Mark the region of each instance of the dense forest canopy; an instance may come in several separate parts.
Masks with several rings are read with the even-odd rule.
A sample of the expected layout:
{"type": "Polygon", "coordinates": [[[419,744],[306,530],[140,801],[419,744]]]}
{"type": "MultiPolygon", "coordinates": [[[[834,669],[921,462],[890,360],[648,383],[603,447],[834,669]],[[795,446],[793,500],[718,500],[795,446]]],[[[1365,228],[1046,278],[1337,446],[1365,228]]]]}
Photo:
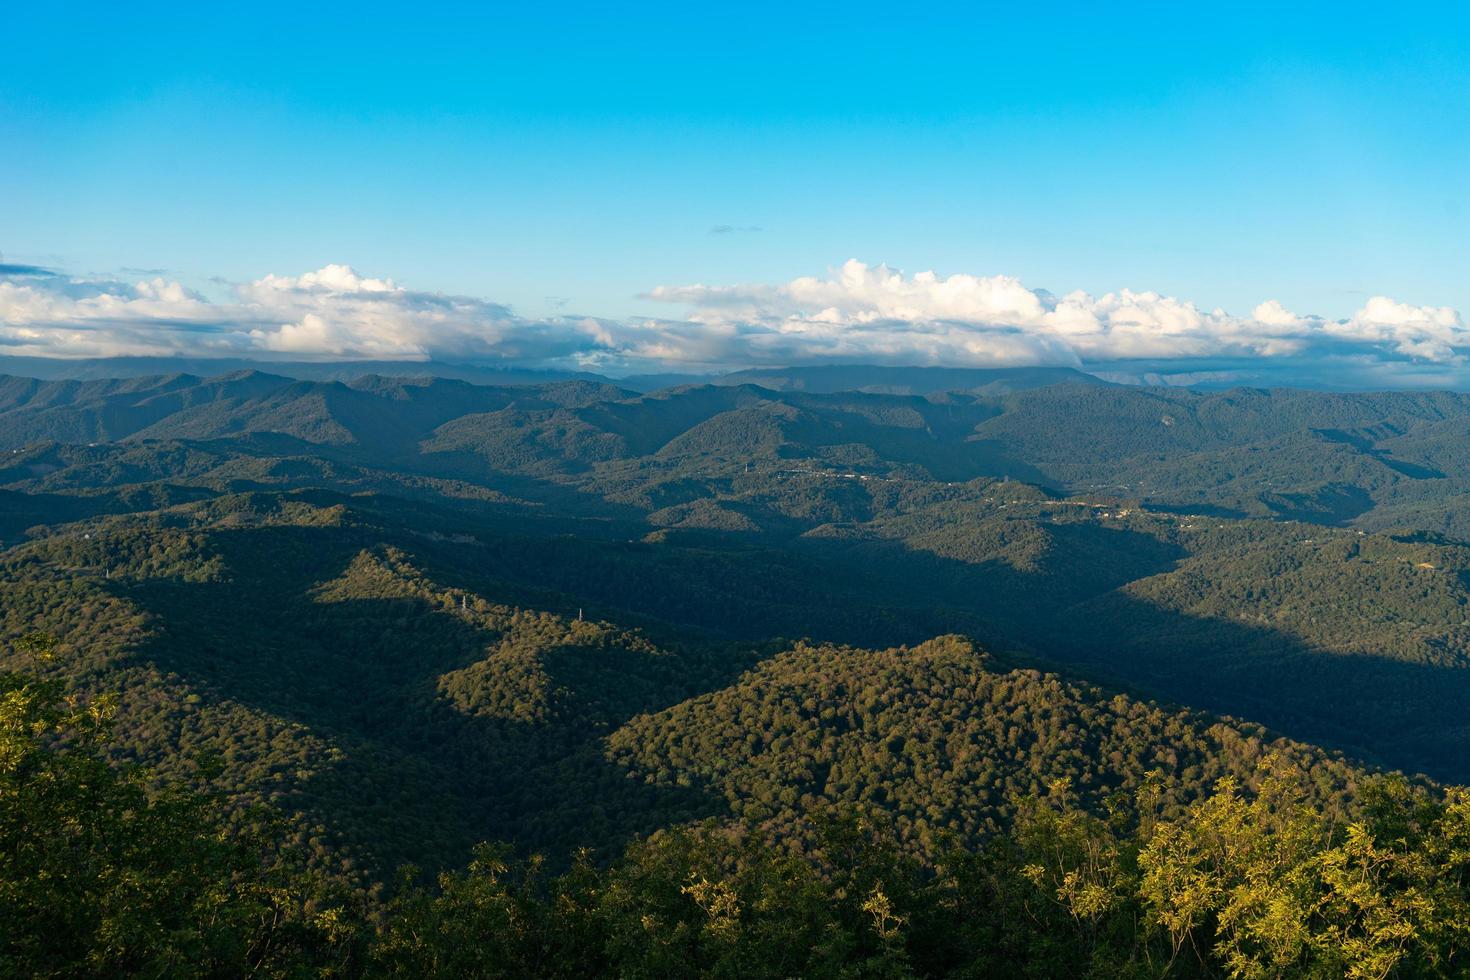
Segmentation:
{"type": "Polygon", "coordinates": [[[0,972],[49,974],[586,975],[887,975],[1459,975],[1466,967],[1465,802],[1455,784],[1470,781],[1470,510],[1470,400],[1461,395],[1148,390],[1044,371],[931,373],[871,370],[857,378],[801,369],[641,393],[591,377],[524,385],[418,378],[289,379],[256,372],[82,380],[0,379],[0,639],[4,644],[0,972]]]}

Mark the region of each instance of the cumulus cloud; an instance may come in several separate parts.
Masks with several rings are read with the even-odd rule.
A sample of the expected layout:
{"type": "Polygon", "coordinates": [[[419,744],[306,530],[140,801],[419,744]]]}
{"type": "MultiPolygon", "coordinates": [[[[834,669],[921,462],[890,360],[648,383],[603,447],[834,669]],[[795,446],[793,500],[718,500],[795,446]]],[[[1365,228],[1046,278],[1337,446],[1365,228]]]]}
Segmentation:
{"type": "Polygon", "coordinates": [[[0,276],[0,349],[9,353],[71,357],[192,355],[399,359],[472,358],[521,363],[595,361],[607,348],[605,332],[596,321],[577,318],[534,319],[515,316],[507,307],[481,299],[406,289],[390,279],[365,277],[346,265],[332,265],[297,276],[268,275],[256,281],[230,286],[228,300],[214,301],[177,283],[157,278],[128,283],[60,277],[42,280],[0,276]]]}
{"type": "Polygon", "coordinates": [[[1412,306],[1379,295],[1369,299],[1352,319],[1324,326],[1330,334],[1352,342],[1367,344],[1393,350],[1406,357],[1444,363],[1461,363],[1466,345],[1466,327],[1457,311],[1447,307],[1412,306]]]}
{"type": "Polygon", "coordinates": [[[226,286],[225,298],[211,298],[160,276],[128,282],[86,279],[28,267],[0,267],[0,352],[79,357],[176,354],[274,358],[462,359],[534,366],[586,367],[617,372],[678,369],[704,371],[751,366],[830,362],[988,366],[1069,365],[1124,376],[1194,379],[1250,376],[1250,364],[1350,373],[1356,378],[1470,379],[1470,334],[1458,311],[1374,296],[1352,317],[1337,321],[1295,312],[1269,298],[1244,315],[1200,308],[1186,299],[1128,288],[1095,296],[1079,290],[1057,295],[1008,276],[910,274],[853,260],[826,275],[772,284],[658,286],[645,295],[677,310],[665,318],[524,317],[490,300],[417,290],[340,265],[226,286]]]}
{"type": "Polygon", "coordinates": [[[688,307],[687,321],[707,330],[705,346],[693,352],[699,360],[712,356],[709,340],[724,337],[732,355],[759,360],[857,359],[970,366],[1024,364],[1095,366],[1127,361],[1195,362],[1246,358],[1352,360],[1465,366],[1470,340],[1463,320],[1454,309],[1414,306],[1374,296],[1353,316],[1341,322],[1295,313],[1276,300],[1263,301],[1248,315],[1233,315],[1219,309],[1205,311],[1190,301],[1156,292],[1125,289],[1096,296],[1077,290],[1060,296],[1027,286],[1011,276],[906,274],[852,260],[826,278],[804,277],[783,284],[659,286],[647,297],[688,307]]]}

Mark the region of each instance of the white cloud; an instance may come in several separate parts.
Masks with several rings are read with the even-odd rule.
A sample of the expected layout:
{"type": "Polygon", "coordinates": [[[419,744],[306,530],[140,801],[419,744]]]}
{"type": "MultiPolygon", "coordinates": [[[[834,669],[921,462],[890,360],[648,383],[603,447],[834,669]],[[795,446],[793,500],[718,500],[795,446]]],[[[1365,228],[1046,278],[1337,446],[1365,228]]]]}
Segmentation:
{"type": "Polygon", "coordinates": [[[364,278],[348,265],[330,264],[321,269],[295,277],[278,276],[271,274],[245,287],[245,292],[259,296],[266,291],[284,292],[297,291],[318,291],[325,294],[338,293],[400,293],[404,291],[391,280],[364,278]]]}
{"type": "Polygon", "coordinates": [[[1300,327],[1304,320],[1284,307],[1279,301],[1273,299],[1264,302],[1256,306],[1252,312],[1252,318],[1257,322],[1265,326],[1284,327],[1300,327]]]}
{"type": "Polygon", "coordinates": [[[228,299],[213,300],[161,277],[126,283],[59,276],[0,276],[0,353],[80,357],[175,354],[289,358],[474,359],[542,366],[579,366],[618,371],[676,369],[701,370],[834,361],[967,366],[1157,364],[1147,369],[1181,375],[1218,370],[1215,362],[1269,359],[1275,364],[1378,366],[1386,376],[1409,370],[1437,378],[1470,374],[1470,333],[1457,311],[1373,297],[1353,316],[1339,322],[1298,314],[1269,299],[1242,317],[1153,291],[1125,289],[1096,296],[1078,290],[1058,296],[1006,276],[906,274],[852,260],[825,277],[804,277],[778,284],[658,286],[647,295],[680,309],[668,319],[526,318],[485,299],[420,291],[337,264],[296,276],[274,275],[234,286],[228,299]]]}
{"type": "MultiPolygon", "coordinates": [[[[750,358],[768,352],[787,359],[832,357],[979,366],[989,364],[1102,364],[1123,360],[1192,360],[1257,357],[1280,358],[1361,356],[1462,365],[1470,348],[1470,334],[1454,309],[1414,307],[1377,296],[1350,319],[1338,322],[1293,313],[1276,300],[1262,302],[1246,317],[1201,309],[1189,301],[1151,291],[1124,289],[1097,297],[1078,290],[1058,297],[1007,276],[937,275],[929,271],[911,276],[852,260],[826,279],[802,278],[776,285],[658,287],[648,297],[690,307],[689,320],[739,342],[729,356],[750,358]]],[[[700,350],[695,360],[708,360],[711,351],[700,350]]]]}
{"type": "Polygon", "coordinates": [[[1467,345],[1467,328],[1456,310],[1446,307],[1428,307],[1406,304],[1381,296],[1374,296],[1349,320],[1328,325],[1324,328],[1331,334],[1348,340],[1390,348],[1409,358],[1444,363],[1460,363],[1464,356],[1461,352],[1467,345]]]}
{"type": "Polygon", "coordinates": [[[480,299],[409,290],[388,279],[367,278],[345,265],[331,265],[296,277],[273,275],[234,287],[231,300],[215,303],[177,283],[156,279],[129,284],[64,278],[0,280],[0,352],[79,357],[168,354],[413,359],[444,357],[499,359],[534,363],[594,358],[608,346],[606,332],[594,321],[570,318],[539,320],[517,317],[504,306],[480,299]]]}

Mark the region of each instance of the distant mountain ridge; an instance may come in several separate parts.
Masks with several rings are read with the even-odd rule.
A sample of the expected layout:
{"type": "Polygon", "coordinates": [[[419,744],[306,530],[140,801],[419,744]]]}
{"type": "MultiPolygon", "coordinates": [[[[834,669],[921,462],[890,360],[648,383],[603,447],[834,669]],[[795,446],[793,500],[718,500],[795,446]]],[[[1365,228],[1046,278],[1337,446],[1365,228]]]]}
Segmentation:
{"type": "Polygon", "coordinates": [[[122,357],[78,359],[8,356],[0,356],[0,374],[47,380],[98,380],[180,374],[209,377],[252,371],[300,380],[347,381],[371,374],[400,377],[439,377],[488,385],[534,385],[566,380],[608,381],[604,376],[588,372],[541,370],[416,360],[332,361],[273,361],[239,358],[122,357]]]}
{"type": "MultiPolygon", "coordinates": [[[[648,392],[596,379],[566,379],[538,384],[483,385],[460,379],[366,375],[348,381],[298,379],[249,369],[211,377],[180,374],[89,380],[45,380],[0,376],[0,450],[45,443],[80,444],[149,440],[233,440],[270,434],[361,464],[472,479],[492,474],[625,481],[631,489],[720,476],[751,467],[955,481],[1006,477],[1056,489],[1105,493],[1167,507],[1342,524],[1375,512],[1374,528],[1397,522],[1470,538],[1470,397],[1450,392],[1332,393],[1291,389],[1235,389],[1219,392],[1109,385],[1069,369],[952,370],[843,367],[750,372],[648,392]],[[861,383],[880,390],[830,389],[861,383]],[[615,463],[627,473],[600,472],[615,463]]],[[[663,506],[690,503],[681,490],[663,506]]]]}
{"type": "Polygon", "coordinates": [[[960,368],[928,366],[916,367],[870,365],[819,365],[802,367],[749,369],[699,378],[684,378],[674,375],[631,376],[618,383],[637,390],[650,390],[650,383],[663,382],[659,387],[668,387],[678,383],[700,383],[724,386],[750,384],[777,391],[804,391],[814,393],[835,393],[853,391],[881,394],[924,395],[947,391],[967,391],[988,394],[1000,394],[1059,384],[1107,385],[1111,383],[1083,371],[1064,367],[960,368]]]}
{"type": "Polygon", "coordinates": [[[745,369],[724,374],[652,373],[616,378],[588,371],[543,370],[430,360],[332,361],[269,361],[234,358],[125,357],[82,359],[0,356],[0,374],[42,380],[99,380],[186,374],[208,379],[241,372],[256,372],[299,380],[348,382],[367,375],[407,378],[443,378],[491,386],[537,385],[572,380],[606,383],[644,392],[692,384],[755,384],[775,390],[803,390],[815,392],[864,391],[898,394],[925,394],[946,390],[1020,390],[1065,382],[1109,384],[1086,372],[1068,368],[1034,367],[998,368],[969,368],[844,365],[745,369]]]}

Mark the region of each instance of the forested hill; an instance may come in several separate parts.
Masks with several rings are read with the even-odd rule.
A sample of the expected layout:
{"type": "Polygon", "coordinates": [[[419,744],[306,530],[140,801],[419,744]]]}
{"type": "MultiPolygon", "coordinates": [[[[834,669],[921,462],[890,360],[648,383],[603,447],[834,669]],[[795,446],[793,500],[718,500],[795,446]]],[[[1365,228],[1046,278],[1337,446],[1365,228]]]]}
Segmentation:
{"type": "Polygon", "coordinates": [[[975,843],[1007,826],[1020,801],[1064,777],[1093,810],[1117,793],[1131,794],[1154,772],[1172,814],[1227,774],[1246,780],[1271,751],[1311,772],[1310,793],[1328,809],[1351,803],[1363,771],[1324,751],[1281,739],[1258,726],[1151,704],[1000,660],[955,636],[883,652],[779,640],[742,643],[671,629],[644,615],[642,629],[628,629],[572,609],[574,597],[529,586],[524,539],[466,540],[452,525],[317,494],[255,494],[73,526],[8,551],[0,563],[4,634],[12,644],[39,630],[56,641],[49,661],[11,657],[10,667],[64,680],[74,692],[119,697],[112,751],[171,779],[200,779],[199,758],[222,762],[200,785],[224,791],[234,806],[267,801],[293,814],[300,843],[347,871],[383,879],[403,860],[434,868],[459,863],[478,840],[495,839],[562,854],[583,844],[611,853],[634,834],[710,816],[754,820],[787,841],[801,838],[804,814],[828,804],[863,803],[891,813],[907,846],[926,853],[947,833],[975,843]]]}
{"type": "Polygon", "coordinates": [[[1463,515],[1454,431],[1467,406],[1462,395],[1237,391],[1213,395],[1073,383],[998,395],[777,392],[749,385],[676,388],[645,395],[586,381],[507,387],[369,377],[343,385],[244,373],[230,376],[51,382],[12,379],[0,385],[0,440],[0,542],[71,538],[107,515],[200,513],[249,522],[251,493],[327,493],[392,525],[439,537],[453,569],[489,576],[541,608],[594,609],[620,623],[658,623],[678,633],[757,643],[784,636],[883,648],[953,632],[1155,698],[1247,718],[1379,764],[1454,780],[1470,778],[1470,730],[1459,718],[1470,691],[1466,548],[1453,533],[1463,515]],[[1175,481],[1163,500],[1140,494],[1144,476],[1175,481]],[[45,431],[61,441],[28,442],[45,431]]]}
{"type": "MultiPolygon", "coordinates": [[[[736,975],[854,974],[883,961],[923,975],[1010,973],[1031,962],[1044,975],[1222,972],[1235,923],[1292,931],[1294,946],[1239,952],[1269,976],[1284,957],[1330,975],[1344,961],[1330,931],[1362,936],[1340,868],[1400,860],[1382,891],[1412,926],[1384,925],[1364,951],[1458,968],[1456,843],[1470,771],[1470,545],[1464,532],[1470,399],[1451,394],[1194,393],[1012,375],[953,390],[832,391],[820,371],[643,392],[590,379],[492,387],[451,379],[298,380],[250,371],[220,376],[0,382],[0,637],[5,688],[0,826],[10,859],[55,862],[5,873],[52,886],[0,893],[0,922],[27,914],[26,950],[0,942],[0,973],[71,955],[36,936],[129,934],[106,903],[129,901],[76,871],[64,793],[118,782],[86,834],[110,880],[197,880],[199,909],[250,882],[250,908],[204,946],[321,965],[322,975],[443,975],[494,936],[508,976],[578,970],[669,975],[682,956],[736,975]],[[785,908],[835,944],[796,964],[754,954],[786,916],[785,908]],[[1221,838],[1242,843],[1206,877],[1229,884],[1196,916],[1182,881],[1221,838]],[[219,872],[202,878],[136,842],[128,821],[147,819],[171,851],[219,872]],[[1229,912],[1231,902],[1284,868],[1295,891],[1229,912]],[[392,875],[405,862],[431,873],[460,866],[435,889],[392,875]],[[244,922],[294,922],[264,941],[244,922]],[[1004,924],[1049,901],[1020,931],[1004,924]]],[[[224,921],[154,906],[137,921],[224,921]]]]}
{"type": "Polygon", "coordinates": [[[351,381],[301,381],[248,370],[210,379],[183,375],[88,381],[0,380],[0,448],[14,450],[51,442],[70,444],[278,437],[341,461],[479,481],[519,475],[585,486],[601,497],[632,493],[678,505],[685,480],[729,479],[751,467],[762,473],[800,470],[953,481],[998,476],[1072,492],[1104,493],[1159,506],[1240,517],[1274,517],[1376,528],[1406,525],[1470,538],[1462,505],[1470,492],[1470,397],[1446,393],[1345,394],[1288,390],[1239,389],[1214,393],[1082,383],[1086,376],[1032,371],[926,373],[917,382],[906,369],[865,369],[852,378],[815,368],[728,376],[719,385],[689,386],[640,395],[612,384],[583,380],[541,385],[484,386],[452,379],[361,377],[351,381]],[[839,380],[871,390],[832,392],[839,380]]]}

